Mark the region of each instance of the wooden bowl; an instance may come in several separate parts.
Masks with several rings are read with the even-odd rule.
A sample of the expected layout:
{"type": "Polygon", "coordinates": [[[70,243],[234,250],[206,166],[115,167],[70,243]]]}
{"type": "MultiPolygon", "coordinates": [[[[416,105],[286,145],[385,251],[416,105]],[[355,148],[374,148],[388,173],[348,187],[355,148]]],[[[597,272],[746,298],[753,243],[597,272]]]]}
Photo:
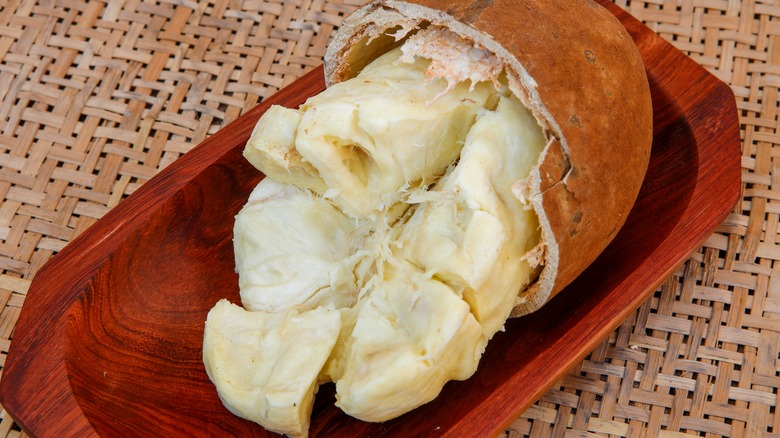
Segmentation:
{"type": "MultiPolygon", "coordinates": [[[[240,155],[258,117],[273,103],[294,107],[324,88],[321,67],[300,79],[213,136],[159,174],[58,254],[38,273],[27,296],[0,382],[0,399],[6,411],[34,436],[237,435],[267,435],[261,427],[230,414],[222,405],[202,366],[201,346],[206,313],[223,296],[239,302],[231,242],[233,218],[261,177],[240,155]]],[[[506,330],[491,341],[475,376],[467,381],[448,383],[438,399],[393,421],[373,425],[352,419],[333,406],[333,385],[321,388],[314,410],[311,435],[425,436],[429,435],[482,436],[498,433],[621,323],[708,236],[732,208],[740,193],[740,136],[735,100],[729,88],[608,0],[600,1],[624,23],[639,47],[648,72],[654,104],[655,135],[649,171],[635,208],[614,243],[579,279],[536,314],[508,322],[506,330]]]]}

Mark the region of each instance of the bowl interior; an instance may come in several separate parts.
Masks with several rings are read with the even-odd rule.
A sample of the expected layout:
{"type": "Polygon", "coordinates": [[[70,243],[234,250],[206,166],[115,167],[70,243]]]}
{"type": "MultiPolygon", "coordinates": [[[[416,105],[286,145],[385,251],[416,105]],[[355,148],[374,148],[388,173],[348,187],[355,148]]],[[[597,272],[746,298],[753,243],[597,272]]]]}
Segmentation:
{"type": "MultiPolygon", "coordinates": [[[[173,422],[185,422],[202,430],[232,434],[265,433],[260,427],[234,416],[223,407],[207,377],[200,357],[205,315],[221,297],[239,303],[232,248],[232,220],[261,176],[241,157],[240,148],[235,148],[160,206],[149,222],[155,224],[123,242],[70,308],[65,357],[75,397],[98,433],[110,435],[165,433],[173,422]]],[[[380,425],[364,424],[341,413],[333,404],[333,385],[322,387],[313,415],[313,432],[356,431],[368,433],[410,428],[410,424],[430,424],[430,418],[445,419],[467,414],[474,402],[490,397],[496,386],[523,372],[533,373],[534,362],[549,346],[577,328],[578,316],[604,305],[610,298],[610,291],[660,244],[674,227],[688,203],[697,179],[697,142],[674,100],[657,84],[651,83],[656,121],[654,143],[649,170],[638,201],[625,226],[604,254],[575,282],[540,311],[529,316],[509,321],[505,332],[496,336],[490,343],[476,375],[466,382],[450,382],[437,400],[394,421],[380,425]]]]}

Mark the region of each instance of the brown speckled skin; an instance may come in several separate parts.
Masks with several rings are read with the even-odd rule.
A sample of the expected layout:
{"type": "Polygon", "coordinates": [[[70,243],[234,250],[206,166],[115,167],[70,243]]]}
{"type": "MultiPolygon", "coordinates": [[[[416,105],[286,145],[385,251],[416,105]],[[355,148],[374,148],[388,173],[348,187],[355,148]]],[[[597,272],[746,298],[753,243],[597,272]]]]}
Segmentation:
{"type": "MultiPolygon", "coordinates": [[[[530,289],[529,302],[517,306],[513,316],[532,312],[567,285],[599,255],[623,224],[642,184],[649,158],[652,139],[652,108],[647,80],[640,57],[629,35],[612,14],[590,0],[473,0],[469,1],[419,0],[396,2],[386,2],[404,13],[403,3],[418,5],[444,12],[447,16],[441,24],[453,19],[486,34],[510,52],[535,82],[541,108],[532,108],[552,141],[544,153],[532,191],[536,196],[535,210],[550,222],[543,238],[558,243],[549,245],[545,271],[538,282],[530,289]]],[[[354,74],[353,66],[330,67],[336,81],[354,74]]],[[[347,53],[358,44],[346,44],[347,53]]],[[[335,59],[347,59],[343,51],[335,59]]]]}

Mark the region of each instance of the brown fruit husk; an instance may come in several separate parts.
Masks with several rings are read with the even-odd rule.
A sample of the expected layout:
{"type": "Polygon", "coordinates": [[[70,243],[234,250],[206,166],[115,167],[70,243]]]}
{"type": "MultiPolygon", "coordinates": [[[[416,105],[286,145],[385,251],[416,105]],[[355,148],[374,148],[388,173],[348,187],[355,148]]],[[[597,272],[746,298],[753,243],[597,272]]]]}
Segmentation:
{"type": "Polygon", "coordinates": [[[353,77],[372,60],[402,43],[383,33],[415,25],[444,27],[496,55],[503,61],[511,89],[532,112],[545,132],[548,142],[527,182],[530,201],[540,220],[542,241],[545,246],[544,265],[536,282],[520,294],[511,316],[520,316],[535,311],[572,281],[600,254],[621,228],[637,196],[648,165],[652,140],[652,106],[647,78],[639,53],[627,31],[611,13],[589,0],[465,0],[455,1],[433,0],[387,1],[370,2],[347,18],[329,46],[325,59],[326,80],[329,85],[353,77]]]}

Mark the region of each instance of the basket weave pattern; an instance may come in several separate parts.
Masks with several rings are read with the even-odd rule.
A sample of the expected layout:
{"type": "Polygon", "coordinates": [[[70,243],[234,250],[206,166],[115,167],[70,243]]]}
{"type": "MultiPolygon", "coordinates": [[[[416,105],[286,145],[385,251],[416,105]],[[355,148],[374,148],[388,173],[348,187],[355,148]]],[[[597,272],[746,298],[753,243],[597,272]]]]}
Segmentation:
{"type": "MultiPolygon", "coordinates": [[[[4,362],[30,281],[49,258],[150,178],[215,131],[319,64],[335,27],[364,0],[141,1],[12,0],[0,2],[0,307],[0,367],[4,362]]],[[[780,0],[616,0],[620,5],[733,87],[741,114],[743,146],[743,195],[739,205],[713,236],[648,300],[606,340],[509,428],[507,436],[676,436],[683,433],[711,436],[780,436],[778,405],[780,332],[780,274],[772,266],[779,259],[780,177],[775,171],[780,151],[778,92],[780,85],[780,0]]],[[[0,437],[24,435],[6,414],[0,411],[0,437]]]]}

